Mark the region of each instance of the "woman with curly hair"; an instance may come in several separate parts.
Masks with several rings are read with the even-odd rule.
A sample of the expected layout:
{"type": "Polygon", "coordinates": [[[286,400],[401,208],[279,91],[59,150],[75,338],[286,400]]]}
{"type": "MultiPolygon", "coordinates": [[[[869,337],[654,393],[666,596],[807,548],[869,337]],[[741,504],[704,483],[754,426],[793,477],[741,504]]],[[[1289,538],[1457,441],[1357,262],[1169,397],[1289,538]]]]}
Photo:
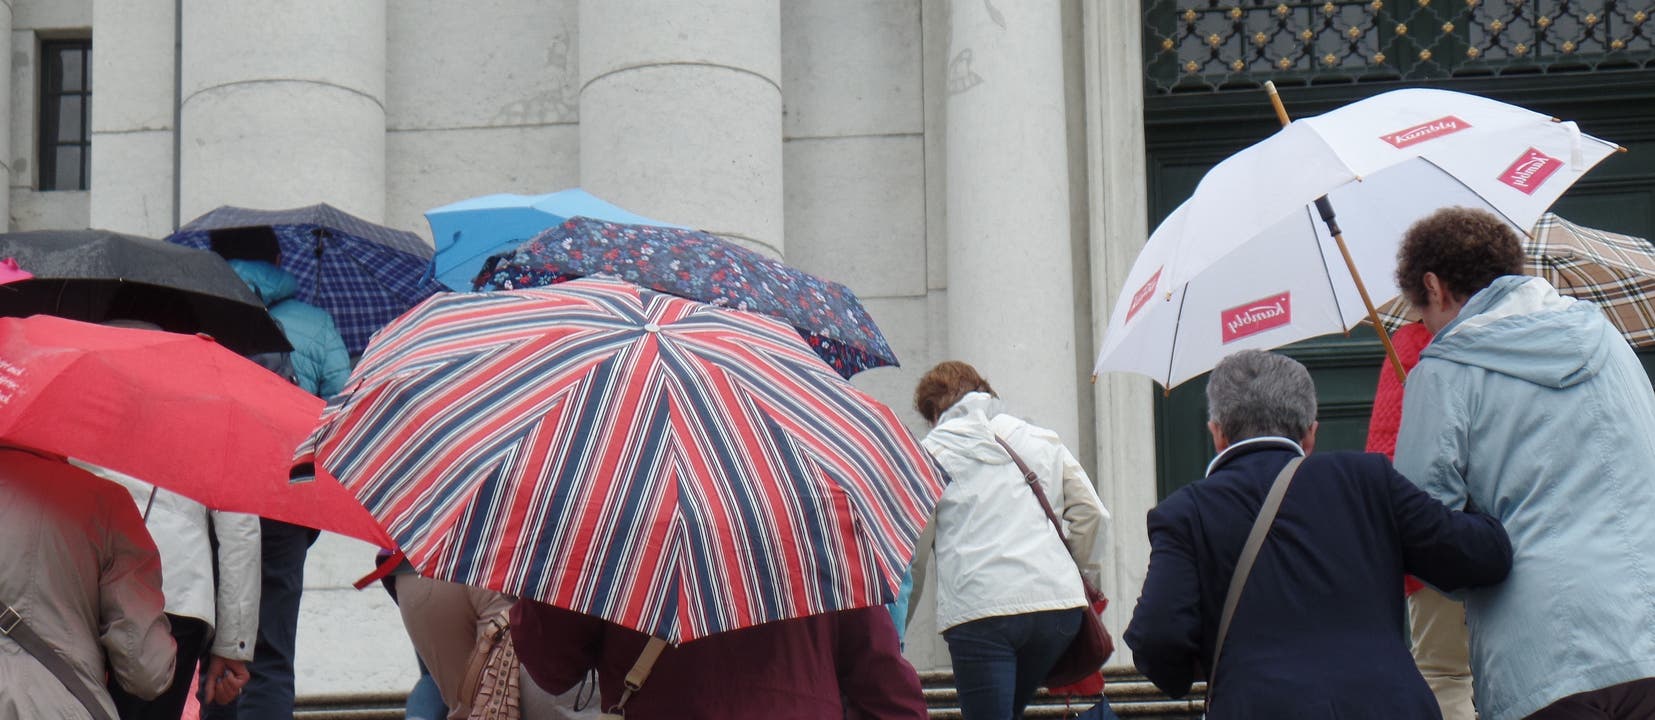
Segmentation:
{"type": "Polygon", "coordinates": [[[1625,719],[1655,717],[1655,579],[1649,550],[1655,546],[1655,393],[1634,351],[1596,305],[1562,296],[1542,278],[1523,276],[1524,255],[1517,233],[1502,219],[1483,211],[1450,207],[1425,218],[1408,230],[1398,253],[1397,282],[1435,336],[1408,377],[1395,458],[1397,470],[1450,508],[1477,507],[1497,517],[1510,534],[1515,560],[1506,582],[1465,594],[1475,701],[1483,720],[1578,718],[1625,719]]]}

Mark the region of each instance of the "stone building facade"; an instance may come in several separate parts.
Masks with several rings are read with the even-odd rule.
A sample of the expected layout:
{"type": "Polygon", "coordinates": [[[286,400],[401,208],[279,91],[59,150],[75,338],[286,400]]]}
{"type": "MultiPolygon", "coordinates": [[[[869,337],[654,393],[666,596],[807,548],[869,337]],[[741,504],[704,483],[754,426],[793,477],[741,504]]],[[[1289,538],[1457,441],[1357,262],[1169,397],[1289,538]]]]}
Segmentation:
{"type": "MultiPolygon", "coordinates": [[[[325,201],[357,215],[430,237],[422,211],[454,200],[495,192],[539,193],[579,186],[640,214],[709,230],[848,285],[861,296],[903,361],[855,379],[923,432],[909,400],[914,380],[936,361],[957,357],[980,366],[1017,413],[1058,430],[1090,470],[1115,517],[1110,540],[1110,627],[1123,628],[1148,561],[1143,514],[1157,500],[1151,384],[1135,377],[1087,378],[1102,322],[1147,231],[1140,0],[0,0],[0,50],[12,58],[12,73],[1,74],[0,157],[11,179],[0,206],[10,230],[97,227],[158,237],[219,204],[275,208],[325,201]],[[75,133],[58,53],[66,42],[90,42],[79,100],[89,111],[75,133]]],[[[299,656],[301,695],[406,689],[414,675],[413,655],[386,595],[348,587],[371,566],[372,548],[328,537],[315,548],[307,574],[299,656]]],[[[946,650],[923,616],[908,635],[908,654],[921,668],[946,666],[946,650]]]]}

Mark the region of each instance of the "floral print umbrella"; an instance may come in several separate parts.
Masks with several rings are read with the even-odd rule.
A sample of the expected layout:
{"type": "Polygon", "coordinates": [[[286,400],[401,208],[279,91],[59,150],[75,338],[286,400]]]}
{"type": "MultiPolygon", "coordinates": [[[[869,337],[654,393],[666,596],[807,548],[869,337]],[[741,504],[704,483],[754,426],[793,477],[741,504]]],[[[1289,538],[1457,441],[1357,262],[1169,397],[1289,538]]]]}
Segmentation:
{"type": "Polygon", "coordinates": [[[575,217],[532,238],[511,253],[490,258],[477,282],[477,289],[508,290],[538,287],[592,275],[612,276],[640,286],[718,306],[766,314],[792,325],[818,355],[846,379],[867,368],[899,365],[893,351],[855,295],[846,286],[811,275],[704,232],[678,228],[612,223],[585,217],[575,217]]]}

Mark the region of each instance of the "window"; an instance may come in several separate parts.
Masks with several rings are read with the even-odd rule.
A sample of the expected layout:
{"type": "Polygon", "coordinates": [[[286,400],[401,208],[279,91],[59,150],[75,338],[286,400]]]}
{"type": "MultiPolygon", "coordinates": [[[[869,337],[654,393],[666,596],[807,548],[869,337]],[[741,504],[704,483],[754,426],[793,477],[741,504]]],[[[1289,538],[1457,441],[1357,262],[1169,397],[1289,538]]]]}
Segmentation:
{"type": "Polygon", "coordinates": [[[39,111],[39,188],[44,191],[61,190],[86,190],[88,186],[90,147],[89,127],[91,96],[91,44],[89,40],[53,40],[41,42],[42,71],[39,111]]]}

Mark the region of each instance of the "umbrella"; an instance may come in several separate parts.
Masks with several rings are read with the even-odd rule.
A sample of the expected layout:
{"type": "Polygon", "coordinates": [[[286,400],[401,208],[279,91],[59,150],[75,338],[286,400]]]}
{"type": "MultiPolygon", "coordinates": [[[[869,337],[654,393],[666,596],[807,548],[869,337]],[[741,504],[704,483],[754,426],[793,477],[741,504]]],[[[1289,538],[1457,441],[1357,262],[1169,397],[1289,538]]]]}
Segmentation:
{"type": "Polygon", "coordinates": [[[1213,167],[1190,197],[1157,228],[1139,256],[1114,307],[1095,371],[1130,371],[1150,376],[1169,388],[1210,369],[1224,355],[1243,348],[1271,348],[1316,335],[1348,330],[1372,314],[1371,307],[1397,294],[1393,276],[1397,244],[1409,224],[1442,207],[1457,205],[1487,209],[1521,228],[1532,224],[1559,195],[1617,146],[1582,134],[1573,124],[1480,97],[1447,91],[1412,89],[1385,93],[1291,125],[1213,167]],[[1322,222],[1338,208],[1337,222],[1322,222]]]}
{"type": "Polygon", "coordinates": [[[339,478],[385,526],[417,570],[431,577],[476,585],[586,613],[675,643],[767,622],[889,602],[912,556],[915,540],[943,486],[941,472],[887,408],[842,379],[808,349],[792,329],[761,315],[726,310],[610,280],[583,279],[531,291],[440,295],[383,330],[365,354],[346,393],[335,398],[300,458],[339,478]]]}
{"type": "Polygon", "coordinates": [[[488,289],[505,290],[542,286],[578,277],[600,274],[611,275],[644,287],[711,304],[770,315],[794,326],[816,352],[846,378],[868,368],[898,365],[895,354],[854,293],[842,285],[806,273],[704,232],[683,229],[621,224],[577,217],[541,234],[486,269],[487,277],[479,284],[488,289]]]}
{"type": "Polygon", "coordinates": [[[174,332],[204,332],[238,353],[286,352],[292,348],[256,294],[248,288],[225,261],[213,253],[179,247],[152,239],[100,230],[51,230],[0,234],[0,253],[34,276],[9,282],[0,291],[0,315],[18,317],[45,313],[94,323],[119,318],[149,321],[174,332]]]}
{"type": "MultiPolygon", "coordinates": [[[[1655,247],[1644,239],[1581,226],[1551,213],[1545,213],[1530,233],[1521,235],[1526,258],[1525,273],[1544,278],[1562,294],[1593,302],[1603,308],[1607,317],[1634,347],[1655,347],[1655,247]]],[[[1418,314],[1404,297],[1400,296],[1380,309],[1381,320],[1392,330],[1418,319],[1418,314]]]]}
{"type": "Polygon", "coordinates": [[[0,284],[7,284],[18,281],[31,279],[34,277],[32,273],[22,269],[14,258],[4,258],[0,260],[0,284]]]}
{"type": "Polygon", "coordinates": [[[223,206],[194,219],[166,239],[170,242],[196,248],[211,248],[210,231],[240,228],[269,227],[275,232],[281,248],[281,266],[296,277],[300,285],[296,298],[330,312],[351,354],[361,353],[373,333],[416,303],[446,288],[427,278],[433,250],[415,234],[368,222],[325,204],[282,210],[255,210],[223,206]]]}
{"type": "Polygon", "coordinates": [[[102,326],[44,315],[27,318],[0,318],[0,443],[83,461],[136,477],[220,510],[249,513],[339,533],[389,546],[385,533],[345,489],[327,478],[291,481],[288,471],[293,450],[313,428],[324,403],[260,366],[200,336],[102,326]]]}
{"type": "Polygon", "coordinates": [[[607,202],[578,187],[544,195],[494,194],[467,199],[426,211],[425,215],[431,227],[435,244],[433,272],[437,280],[456,290],[470,291],[486,258],[510,250],[545,230],[576,216],[584,216],[617,223],[680,227],[637,215],[607,202]]]}

